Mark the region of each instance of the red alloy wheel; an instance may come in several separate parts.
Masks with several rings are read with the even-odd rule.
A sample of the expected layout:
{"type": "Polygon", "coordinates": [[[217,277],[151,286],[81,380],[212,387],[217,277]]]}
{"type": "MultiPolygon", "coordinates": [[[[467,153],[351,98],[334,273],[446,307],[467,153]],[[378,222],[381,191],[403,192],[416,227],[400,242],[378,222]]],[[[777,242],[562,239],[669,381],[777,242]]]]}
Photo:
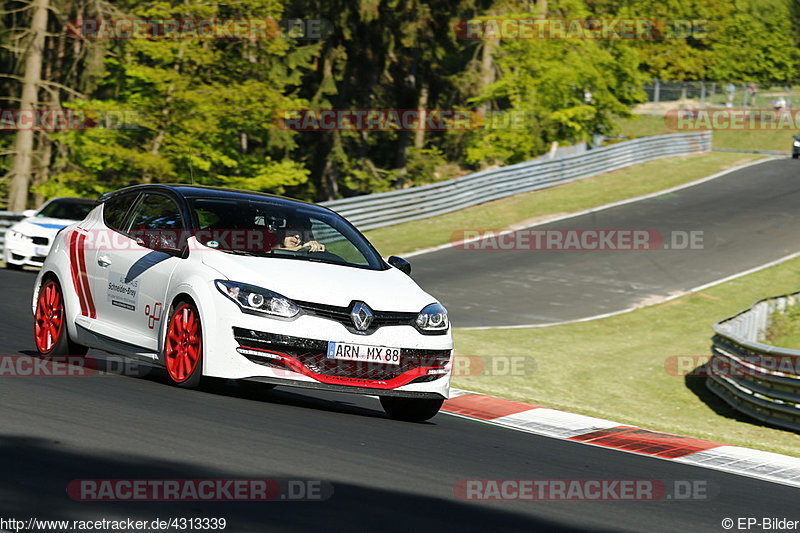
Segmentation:
{"type": "Polygon", "coordinates": [[[65,313],[62,293],[57,283],[51,280],[45,283],[38,296],[34,327],[34,336],[36,347],[41,354],[49,354],[58,343],[63,331],[65,313]]]}
{"type": "Polygon", "coordinates": [[[168,328],[165,349],[166,366],[170,377],[175,383],[184,383],[192,377],[201,359],[202,353],[202,334],[199,314],[193,305],[186,303],[180,303],[172,315],[168,328]]]}

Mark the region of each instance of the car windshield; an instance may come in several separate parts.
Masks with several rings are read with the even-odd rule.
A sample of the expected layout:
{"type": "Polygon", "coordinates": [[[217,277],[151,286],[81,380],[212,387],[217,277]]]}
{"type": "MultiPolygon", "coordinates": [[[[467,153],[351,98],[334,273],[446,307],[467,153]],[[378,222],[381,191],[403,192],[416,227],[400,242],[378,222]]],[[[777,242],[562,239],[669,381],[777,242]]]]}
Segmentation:
{"type": "Polygon", "coordinates": [[[36,216],[69,220],[83,220],[94,207],[93,202],[81,201],[77,201],[73,199],[57,199],[50,202],[39,211],[36,216]]]}
{"type": "Polygon", "coordinates": [[[198,198],[190,201],[197,225],[196,239],[203,245],[228,253],[336,264],[378,270],[386,268],[380,256],[362,235],[341,217],[331,212],[311,207],[296,206],[256,199],[198,198]]]}

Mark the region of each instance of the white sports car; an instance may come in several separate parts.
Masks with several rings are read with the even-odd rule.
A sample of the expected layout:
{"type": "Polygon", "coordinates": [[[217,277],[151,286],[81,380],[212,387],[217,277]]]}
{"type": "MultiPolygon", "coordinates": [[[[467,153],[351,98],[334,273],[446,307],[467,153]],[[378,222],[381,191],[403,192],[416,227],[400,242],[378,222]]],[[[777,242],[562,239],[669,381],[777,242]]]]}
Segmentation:
{"type": "Polygon", "coordinates": [[[55,198],[44,204],[39,211],[29,210],[23,213],[25,218],[11,226],[6,232],[3,259],[8,269],[20,269],[25,265],[37,267],[41,266],[50,249],[54,237],[60,229],[76,221],[84,219],[97,203],[93,200],[89,200],[77,198],[55,198]]]}
{"type": "Polygon", "coordinates": [[[89,347],[163,364],[170,379],[176,386],[195,387],[203,376],[259,382],[265,387],[280,385],[377,395],[389,416],[419,422],[435,415],[450,392],[452,338],[446,309],[411,280],[409,263],[395,256],[385,262],[365,237],[340,215],[320,206],[264,194],[195,186],[139,185],[106,194],[85,219],[60,231],[38,277],[33,298],[34,336],[37,349],[43,355],[83,355],[89,347]]]}

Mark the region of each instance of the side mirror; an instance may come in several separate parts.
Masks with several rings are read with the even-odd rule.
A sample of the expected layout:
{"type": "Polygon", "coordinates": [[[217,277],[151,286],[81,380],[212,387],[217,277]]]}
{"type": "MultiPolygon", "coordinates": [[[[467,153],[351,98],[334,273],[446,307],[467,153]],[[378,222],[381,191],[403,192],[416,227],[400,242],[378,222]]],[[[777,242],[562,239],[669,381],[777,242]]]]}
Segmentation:
{"type": "Polygon", "coordinates": [[[33,209],[29,209],[22,212],[22,216],[26,218],[30,218],[35,216],[36,215],[38,211],[33,209]]]}
{"type": "Polygon", "coordinates": [[[406,274],[410,276],[411,274],[411,267],[410,263],[406,260],[400,257],[396,256],[389,256],[388,261],[389,265],[393,266],[406,274]]]}
{"type": "Polygon", "coordinates": [[[183,256],[185,249],[176,244],[174,235],[168,235],[160,234],[151,240],[151,244],[150,248],[156,251],[168,254],[172,256],[179,257],[183,256]]]}
{"type": "Polygon", "coordinates": [[[133,232],[130,236],[138,245],[159,252],[165,253],[172,256],[183,256],[185,252],[185,247],[180,244],[180,233],[168,230],[142,230],[133,232]]]}

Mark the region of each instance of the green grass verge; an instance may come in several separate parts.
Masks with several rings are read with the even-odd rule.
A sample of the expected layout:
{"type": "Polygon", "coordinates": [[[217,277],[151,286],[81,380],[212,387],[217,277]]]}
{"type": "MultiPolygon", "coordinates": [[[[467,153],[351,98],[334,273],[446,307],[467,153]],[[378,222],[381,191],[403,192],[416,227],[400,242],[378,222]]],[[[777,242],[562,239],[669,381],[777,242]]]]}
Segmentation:
{"type": "Polygon", "coordinates": [[[668,357],[679,355],[710,356],[711,324],[748,307],[759,298],[797,291],[800,277],[800,258],[669,302],[600,320],[551,327],[502,330],[455,330],[456,354],[493,356],[524,355],[535,359],[535,370],[525,376],[493,376],[455,377],[454,386],[501,397],[603,418],[652,429],[786,454],[800,457],[800,435],[763,426],[739,416],[723,402],[708,392],[702,378],[686,378],[669,374],[664,368],[668,357]]]}
{"type": "MultiPolygon", "coordinates": [[[[719,130],[713,132],[713,147],[746,150],[763,150],[789,152],[792,146],[792,136],[798,132],[791,130],[754,130],[750,131],[742,130],[719,130]]],[[[663,117],[659,116],[639,115],[619,122],[622,135],[629,137],[636,137],[658,135],[677,132],[673,130],[668,130],[663,117]]]]}
{"type": "Polygon", "coordinates": [[[397,255],[450,242],[454,232],[466,229],[502,229],[515,224],[528,223],[551,216],[573,212],[657,191],[692,181],[761,157],[761,156],[733,153],[714,152],[706,154],[657,160],[540,191],[536,191],[486,203],[449,214],[417,221],[369,231],[365,234],[384,256],[397,255]]]}

